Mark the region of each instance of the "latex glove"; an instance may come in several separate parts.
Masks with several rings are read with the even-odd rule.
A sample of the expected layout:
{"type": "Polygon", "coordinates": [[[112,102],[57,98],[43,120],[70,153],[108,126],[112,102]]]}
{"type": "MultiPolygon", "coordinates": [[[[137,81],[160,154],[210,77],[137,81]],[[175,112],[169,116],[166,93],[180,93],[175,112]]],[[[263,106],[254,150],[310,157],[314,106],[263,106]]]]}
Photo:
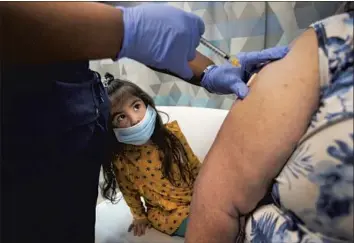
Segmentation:
{"type": "Polygon", "coordinates": [[[195,15],[167,5],[161,4],[142,4],[138,6],[130,8],[126,8],[118,7],[123,10],[124,32],[124,38],[121,50],[119,54],[118,58],[127,57],[135,60],[149,66],[160,69],[166,69],[176,74],[185,79],[190,79],[193,75],[192,71],[187,63],[196,57],[196,49],[205,30],[205,26],[201,18],[195,15]]]}
{"type": "Polygon", "coordinates": [[[129,232],[131,232],[133,229],[134,235],[135,236],[141,236],[145,234],[146,228],[151,228],[151,225],[148,219],[144,218],[146,219],[134,219],[131,225],[129,226],[128,231],[129,232]]]}
{"type": "Polygon", "coordinates": [[[213,93],[224,94],[228,94],[235,93],[239,98],[243,99],[248,93],[248,89],[247,85],[243,82],[242,77],[242,68],[233,66],[229,63],[218,66],[214,65],[208,68],[203,77],[201,83],[202,87],[213,93]]]}
{"type": "Polygon", "coordinates": [[[245,52],[241,52],[236,55],[240,63],[244,76],[248,76],[253,73],[262,66],[267,63],[281,59],[289,52],[289,47],[287,46],[280,46],[278,47],[274,47],[262,50],[262,51],[245,52]]]}
{"type": "Polygon", "coordinates": [[[209,91],[215,93],[224,94],[228,94],[235,93],[241,100],[247,96],[249,90],[246,84],[253,73],[259,70],[261,66],[268,62],[274,61],[282,58],[288,53],[289,49],[287,46],[283,47],[277,47],[266,49],[261,51],[249,52],[242,52],[237,55],[241,67],[232,66],[230,63],[228,63],[218,66],[211,66],[205,73],[201,82],[201,85],[209,91]]]}

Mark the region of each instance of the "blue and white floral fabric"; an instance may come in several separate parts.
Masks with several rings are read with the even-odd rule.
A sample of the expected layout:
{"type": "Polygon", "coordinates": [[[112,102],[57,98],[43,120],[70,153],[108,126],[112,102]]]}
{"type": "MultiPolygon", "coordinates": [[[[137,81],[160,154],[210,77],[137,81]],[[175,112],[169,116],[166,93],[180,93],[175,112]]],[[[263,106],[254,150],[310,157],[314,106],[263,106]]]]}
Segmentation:
{"type": "Polygon", "coordinates": [[[271,242],[280,243],[320,243],[353,242],[353,166],[354,162],[353,147],[353,77],[354,73],[353,28],[353,20],[354,12],[331,17],[315,23],[311,27],[316,31],[319,45],[319,57],[321,88],[321,102],[306,133],[300,141],[296,150],[274,183],[272,193],[275,203],[258,208],[248,219],[246,225],[246,242],[265,243],[271,242]]]}

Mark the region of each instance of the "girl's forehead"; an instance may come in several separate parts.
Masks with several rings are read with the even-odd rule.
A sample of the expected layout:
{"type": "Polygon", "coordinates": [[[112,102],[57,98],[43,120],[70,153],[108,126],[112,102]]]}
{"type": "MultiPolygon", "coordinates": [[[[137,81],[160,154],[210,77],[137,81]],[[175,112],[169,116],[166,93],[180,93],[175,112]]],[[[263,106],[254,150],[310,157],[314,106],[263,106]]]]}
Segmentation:
{"type": "Polygon", "coordinates": [[[117,95],[113,95],[110,99],[112,104],[112,108],[116,109],[114,110],[119,110],[129,106],[135,101],[137,100],[141,100],[140,98],[133,95],[129,93],[123,93],[125,94],[117,95]]]}

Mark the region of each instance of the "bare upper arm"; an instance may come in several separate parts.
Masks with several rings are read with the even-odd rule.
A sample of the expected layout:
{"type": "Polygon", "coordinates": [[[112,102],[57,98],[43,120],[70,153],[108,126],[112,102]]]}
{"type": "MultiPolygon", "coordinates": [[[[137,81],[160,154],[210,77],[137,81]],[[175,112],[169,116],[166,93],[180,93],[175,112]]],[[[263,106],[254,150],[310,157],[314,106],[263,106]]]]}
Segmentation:
{"type": "Polygon", "coordinates": [[[284,59],[267,65],[257,76],[246,99],[236,102],[225,120],[217,137],[205,161],[201,174],[209,180],[212,176],[207,176],[208,173],[218,174],[215,186],[219,188],[221,194],[230,195],[235,206],[243,213],[253,209],[264,194],[268,186],[284,165],[294,149],[296,144],[307,129],[311,116],[318,106],[319,99],[318,50],[316,34],[311,28],[303,34],[294,44],[291,50],[284,59]]]}

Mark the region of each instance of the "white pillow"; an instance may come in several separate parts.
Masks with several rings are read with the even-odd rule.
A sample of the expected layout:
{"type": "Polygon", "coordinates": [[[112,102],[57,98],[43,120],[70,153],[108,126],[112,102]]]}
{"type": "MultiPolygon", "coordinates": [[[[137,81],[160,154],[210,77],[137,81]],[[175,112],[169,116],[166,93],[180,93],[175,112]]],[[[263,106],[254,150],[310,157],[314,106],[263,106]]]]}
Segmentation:
{"type": "MultiPolygon", "coordinates": [[[[214,109],[208,108],[173,106],[160,106],[156,108],[161,111],[166,112],[170,117],[170,121],[177,120],[180,127],[187,140],[193,151],[202,162],[210,148],[228,112],[227,110],[214,109]]],[[[165,123],[167,120],[166,116],[163,114],[160,115],[165,123]]]]}

